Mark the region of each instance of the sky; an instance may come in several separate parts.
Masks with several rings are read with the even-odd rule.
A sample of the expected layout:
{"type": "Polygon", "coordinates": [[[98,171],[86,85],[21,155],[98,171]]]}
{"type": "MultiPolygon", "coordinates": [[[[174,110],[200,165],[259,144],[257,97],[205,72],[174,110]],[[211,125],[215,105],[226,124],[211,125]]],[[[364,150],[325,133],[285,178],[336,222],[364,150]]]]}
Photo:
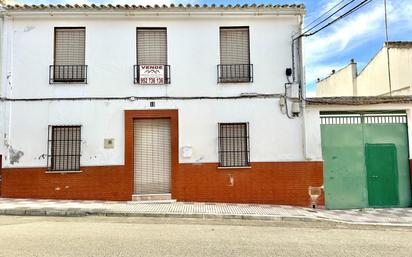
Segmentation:
{"type": "MultiPolygon", "coordinates": [[[[307,93],[309,97],[315,95],[315,83],[318,78],[322,79],[330,75],[332,70],[338,70],[349,64],[352,57],[358,64],[358,71],[360,71],[375,55],[383,46],[385,39],[383,0],[375,0],[355,13],[341,20],[317,34],[313,36],[305,38],[305,58],[307,93]]],[[[37,0],[14,0],[14,2],[31,4],[68,3],[72,4],[76,3],[131,4],[138,4],[142,5],[153,4],[189,3],[194,4],[254,4],[283,4],[302,3],[306,5],[307,13],[304,24],[308,24],[342,0],[275,0],[271,1],[221,0],[210,1],[202,0],[184,0],[180,1],[170,0],[45,0],[41,1],[37,0]]],[[[388,0],[388,28],[390,41],[412,41],[412,0],[388,0]]]]}

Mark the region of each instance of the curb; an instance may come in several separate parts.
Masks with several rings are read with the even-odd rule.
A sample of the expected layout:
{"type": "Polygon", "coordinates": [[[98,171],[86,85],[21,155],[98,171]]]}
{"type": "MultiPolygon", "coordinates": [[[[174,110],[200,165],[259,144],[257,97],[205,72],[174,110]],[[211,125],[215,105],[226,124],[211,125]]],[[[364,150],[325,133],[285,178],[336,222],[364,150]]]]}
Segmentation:
{"type": "Polygon", "coordinates": [[[406,223],[388,223],[366,222],[345,221],[345,220],[334,219],[318,217],[307,217],[285,216],[243,214],[213,214],[191,213],[149,213],[115,212],[107,211],[103,209],[91,209],[87,210],[81,209],[46,209],[48,208],[38,209],[16,208],[14,209],[0,209],[0,216],[37,216],[60,217],[77,217],[94,216],[117,217],[140,217],[163,218],[186,218],[199,219],[238,220],[264,221],[293,222],[321,222],[333,224],[360,225],[399,227],[412,227],[412,224],[406,223]]]}

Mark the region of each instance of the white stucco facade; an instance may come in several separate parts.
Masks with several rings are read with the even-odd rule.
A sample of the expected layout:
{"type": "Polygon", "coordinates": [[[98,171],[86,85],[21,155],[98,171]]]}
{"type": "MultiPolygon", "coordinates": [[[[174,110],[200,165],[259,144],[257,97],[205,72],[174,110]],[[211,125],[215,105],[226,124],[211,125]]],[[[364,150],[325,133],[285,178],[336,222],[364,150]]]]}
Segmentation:
{"type": "MultiPolygon", "coordinates": [[[[28,11],[6,12],[4,17],[2,46],[1,117],[3,167],[46,167],[48,125],[82,125],[82,149],[81,166],[124,165],[124,110],[146,110],[177,109],[179,113],[179,152],[184,145],[192,147],[193,155],[186,159],[179,153],[179,163],[201,163],[218,162],[218,122],[248,122],[250,134],[250,162],[263,162],[321,160],[320,142],[313,145],[311,141],[319,139],[318,123],[312,122],[312,116],[317,119],[315,113],[302,111],[298,117],[290,119],[280,110],[279,99],[284,92],[284,85],[287,81],[284,69],[292,67],[291,37],[301,29],[303,11],[275,12],[255,12],[238,10],[207,14],[185,12],[170,14],[111,13],[66,13],[61,11],[38,13],[28,11]],[[49,65],[53,64],[53,27],[86,27],[86,44],[85,59],[88,66],[87,84],[49,84],[49,65]],[[166,27],[168,63],[171,68],[171,84],[146,86],[133,84],[133,67],[136,63],[136,27],[166,27]],[[250,33],[250,62],[253,66],[253,83],[217,84],[216,67],[219,63],[219,26],[248,26],[250,33]],[[9,160],[11,150],[24,153],[20,159],[12,165],[9,160]],[[104,149],[105,138],[114,138],[115,145],[113,149],[104,149]],[[155,107],[150,107],[150,102],[155,102],[155,107]]],[[[297,82],[304,83],[299,72],[303,67],[299,54],[295,53],[295,72],[297,82]]]]}
{"type": "Polygon", "coordinates": [[[411,95],[412,77],[410,70],[412,69],[412,42],[388,42],[376,55],[358,75],[357,70],[356,63],[352,63],[335,73],[324,79],[319,81],[316,86],[316,96],[320,97],[339,96],[383,96],[391,95],[411,95]]]}
{"type": "Polygon", "coordinates": [[[356,92],[357,88],[356,86],[357,82],[356,78],[357,74],[357,64],[353,62],[348,65],[341,69],[342,70],[335,71],[328,77],[324,79],[318,81],[316,85],[316,95],[324,97],[335,96],[353,96],[357,94],[356,92]]]}

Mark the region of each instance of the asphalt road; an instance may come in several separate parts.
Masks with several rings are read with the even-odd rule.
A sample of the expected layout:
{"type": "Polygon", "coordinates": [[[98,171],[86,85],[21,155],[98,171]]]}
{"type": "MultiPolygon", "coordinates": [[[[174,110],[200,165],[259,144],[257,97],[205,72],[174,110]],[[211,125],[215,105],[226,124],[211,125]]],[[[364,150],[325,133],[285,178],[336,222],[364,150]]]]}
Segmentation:
{"type": "Polygon", "coordinates": [[[154,256],[215,256],[330,256],[334,257],[343,256],[412,256],[412,228],[379,227],[365,226],[346,226],[326,223],[306,222],[276,222],[262,221],[177,219],[85,217],[74,218],[27,217],[0,216],[0,256],[8,257],[21,256],[27,257],[36,256],[42,257],[59,256],[79,257],[88,256],[143,256],[147,257],[154,256]]]}

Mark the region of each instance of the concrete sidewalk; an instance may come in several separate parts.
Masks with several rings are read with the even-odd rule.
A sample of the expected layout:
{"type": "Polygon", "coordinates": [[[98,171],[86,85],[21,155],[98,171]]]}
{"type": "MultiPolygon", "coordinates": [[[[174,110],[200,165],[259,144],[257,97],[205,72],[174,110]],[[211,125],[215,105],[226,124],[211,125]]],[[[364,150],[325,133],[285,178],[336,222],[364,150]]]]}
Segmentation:
{"type": "Polygon", "coordinates": [[[163,217],[206,218],[223,218],[240,219],[263,220],[286,220],[339,222],[351,224],[367,224],[405,226],[412,226],[412,208],[366,209],[338,210],[327,210],[288,206],[274,205],[246,204],[204,203],[174,202],[155,202],[151,203],[133,202],[93,201],[49,200],[17,199],[0,198],[0,215],[21,215],[44,216],[74,216],[97,215],[110,216],[163,217]]]}

